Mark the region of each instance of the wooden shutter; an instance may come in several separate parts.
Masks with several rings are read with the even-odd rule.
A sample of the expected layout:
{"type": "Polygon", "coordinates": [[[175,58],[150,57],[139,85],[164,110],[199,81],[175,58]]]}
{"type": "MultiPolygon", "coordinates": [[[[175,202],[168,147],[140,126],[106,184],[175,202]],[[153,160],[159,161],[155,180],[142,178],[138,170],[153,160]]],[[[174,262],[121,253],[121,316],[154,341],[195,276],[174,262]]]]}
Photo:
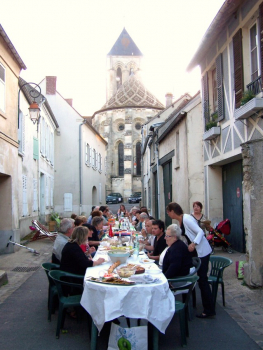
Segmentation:
{"type": "Polygon", "coordinates": [[[239,108],[241,103],[242,95],[243,97],[244,85],[243,66],[243,62],[242,41],[242,29],[240,28],[233,38],[233,42],[234,62],[234,77],[235,99],[235,108],[239,108]]]}
{"type": "MultiPolygon", "coordinates": [[[[260,36],[259,34],[260,40],[260,71],[261,79],[262,81],[263,64],[263,2],[262,2],[259,7],[259,28],[260,36]]],[[[262,87],[261,88],[262,90],[262,87]]]]}
{"type": "Polygon", "coordinates": [[[38,139],[34,137],[33,138],[33,159],[38,160],[39,158],[39,148],[38,139]]]}
{"type": "Polygon", "coordinates": [[[64,211],[68,211],[71,212],[72,210],[72,193],[64,193],[64,211]]]}
{"type": "Polygon", "coordinates": [[[225,116],[224,113],[224,96],[223,77],[223,59],[222,54],[218,54],[220,55],[216,58],[216,74],[217,80],[218,100],[218,121],[223,120],[225,116]]]}
{"type": "Polygon", "coordinates": [[[38,209],[38,202],[37,195],[38,191],[36,190],[38,190],[37,185],[37,179],[33,179],[33,212],[36,212],[38,209]]]}
{"type": "Polygon", "coordinates": [[[203,115],[205,123],[205,124],[209,122],[210,118],[209,107],[209,97],[208,80],[208,72],[206,72],[202,79],[202,84],[203,102],[203,115]]]}

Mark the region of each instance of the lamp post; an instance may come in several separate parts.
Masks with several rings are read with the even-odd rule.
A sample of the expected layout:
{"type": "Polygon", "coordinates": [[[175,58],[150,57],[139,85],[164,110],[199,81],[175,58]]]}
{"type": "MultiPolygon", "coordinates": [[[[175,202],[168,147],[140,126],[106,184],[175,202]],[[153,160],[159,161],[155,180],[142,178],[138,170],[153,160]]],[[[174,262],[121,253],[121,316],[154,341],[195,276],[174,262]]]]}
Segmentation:
{"type": "Polygon", "coordinates": [[[35,100],[37,98],[41,95],[41,89],[39,85],[35,83],[27,82],[29,83],[24,83],[20,88],[18,94],[18,127],[19,125],[19,121],[20,101],[20,92],[23,87],[30,84],[30,89],[26,91],[29,93],[29,94],[34,100],[30,105],[28,109],[29,109],[29,112],[30,118],[34,125],[36,123],[38,124],[40,117],[40,108],[36,101],[35,100]],[[32,84],[34,87],[31,86],[32,84]]]}

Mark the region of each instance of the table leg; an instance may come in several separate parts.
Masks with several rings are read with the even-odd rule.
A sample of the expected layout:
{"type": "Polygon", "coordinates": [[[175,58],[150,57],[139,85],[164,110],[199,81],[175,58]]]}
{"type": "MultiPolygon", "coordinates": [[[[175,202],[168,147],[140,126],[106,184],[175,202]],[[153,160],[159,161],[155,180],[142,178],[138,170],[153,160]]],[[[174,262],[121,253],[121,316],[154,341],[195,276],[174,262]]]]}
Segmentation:
{"type": "Polygon", "coordinates": [[[92,319],[91,332],[91,350],[96,350],[97,340],[98,331],[97,328],[94,323],[92,319]]]}
{"type": "Polygon", "coordinates": [[[159,348],[159,332],[157,328],[153,325],[152,324],[153,340],[153,350],[158,350],[159,348]]]}

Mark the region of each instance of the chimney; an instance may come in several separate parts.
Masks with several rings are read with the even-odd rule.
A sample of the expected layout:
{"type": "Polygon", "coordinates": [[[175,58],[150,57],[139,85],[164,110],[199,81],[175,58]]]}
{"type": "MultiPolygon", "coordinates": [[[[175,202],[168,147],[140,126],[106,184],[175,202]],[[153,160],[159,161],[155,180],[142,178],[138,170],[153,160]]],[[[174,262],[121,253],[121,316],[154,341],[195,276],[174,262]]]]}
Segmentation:
{"type": "Polygon", "coordinates": [[[65,99],[68,104],[72,107],[73,105],[73,99],[65,99]]]}
{"type": "Polygon", "coordinates": [[[53,95],[57,94],[56,93],[56,83],[57,77],[55,76],[46,76],[46,94],[53,95]]]}
{"type": "Polygon", "coordinates": [[[165,97],[166,99],[166,107],[170,106],[172,103],[173,98],[173,94],[171,93],[166,93],[165,97]]]}

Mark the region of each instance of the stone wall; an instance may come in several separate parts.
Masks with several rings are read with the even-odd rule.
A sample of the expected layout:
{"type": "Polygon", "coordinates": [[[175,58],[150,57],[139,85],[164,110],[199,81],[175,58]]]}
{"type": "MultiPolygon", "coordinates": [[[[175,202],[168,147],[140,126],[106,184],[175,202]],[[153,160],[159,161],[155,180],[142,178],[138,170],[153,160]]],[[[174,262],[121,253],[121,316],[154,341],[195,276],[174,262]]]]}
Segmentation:
{"type": "Polygon", "coordinates": [[[243,168],[243,199],[244,221],[244,225],[246,244],[247,263],[244,267],[244,279],[247,284],[252,287],[263,287],[263,261],[262,257],[263,253],[262,215],[263,211],[263,179],[262,175],[263,171],[263,142],[262,138],[257,140],[249,141],[241,145],[242,146],[243,168]]]}

